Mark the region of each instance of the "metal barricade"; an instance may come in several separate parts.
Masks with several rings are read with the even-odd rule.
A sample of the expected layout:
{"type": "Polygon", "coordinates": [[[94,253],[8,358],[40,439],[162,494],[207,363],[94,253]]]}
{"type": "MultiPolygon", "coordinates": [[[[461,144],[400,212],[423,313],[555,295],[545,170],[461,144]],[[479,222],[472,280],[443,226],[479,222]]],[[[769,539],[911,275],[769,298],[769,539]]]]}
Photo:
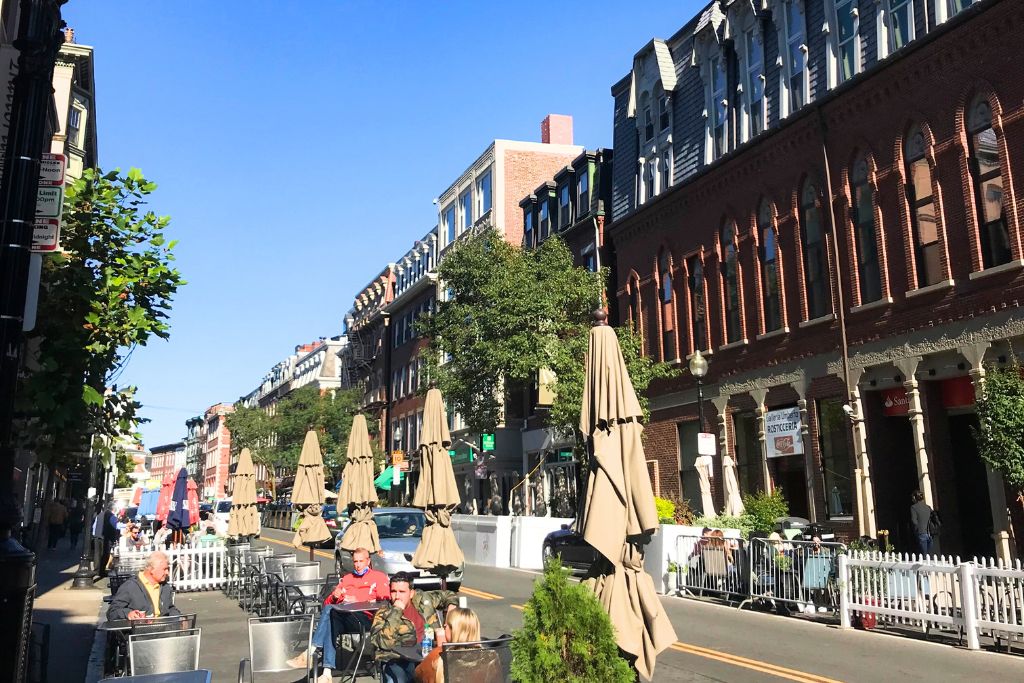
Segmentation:
{"type": "Polygon", "coordinates": [[[770,601],[777,606],[786,605],[806,613],[833,612],[838,608],[838,555],[845,552],[845,545],[841,543],[801,540],[754,538],[748,544],[750,567],[750,584],[749,601],[770,601]]]}
{"type": "Polygon", "coordinates": [[[676,540],[677,572],[677,590],[688,595],[715,595],[730,601],[741,601],[747,597],[749,588],[749,563],[747,543],[743,539],[713,535],[681,535],[676,540]]]}

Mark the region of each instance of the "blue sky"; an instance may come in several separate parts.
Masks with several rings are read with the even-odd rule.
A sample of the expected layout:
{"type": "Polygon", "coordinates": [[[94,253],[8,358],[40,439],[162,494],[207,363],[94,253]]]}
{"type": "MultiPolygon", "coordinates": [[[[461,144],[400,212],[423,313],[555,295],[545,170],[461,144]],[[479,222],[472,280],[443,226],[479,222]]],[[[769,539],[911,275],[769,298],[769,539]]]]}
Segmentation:
{"type": "Polygon", "coordinates": [[[102,168],[137,166],[160,185],[152,200],[153,210],[173,217],[169,237],[179,239],[176,264],[189,282],[174,301],[171,338],[137,350],[119,382],[137,385],[148,423],[141,428],[150,447],[182,438],[185,420],[217,402],[232,402],[255,387],[272,365],[290,354],[296,344],[341,333],[343,316],[360,288],[436,223],[432,201],[496,138],[539,141],[540,122],[548,112],[573,115],[576,143],[591,148],[612,146],[610,86],[629,71],[633,54],[654,36],[668,38],[703,6],[704,2],[344,2],[340,0],[145,0],[71,0],[62,11],[78,42],[95,47],[99,155],[102,168]]]}

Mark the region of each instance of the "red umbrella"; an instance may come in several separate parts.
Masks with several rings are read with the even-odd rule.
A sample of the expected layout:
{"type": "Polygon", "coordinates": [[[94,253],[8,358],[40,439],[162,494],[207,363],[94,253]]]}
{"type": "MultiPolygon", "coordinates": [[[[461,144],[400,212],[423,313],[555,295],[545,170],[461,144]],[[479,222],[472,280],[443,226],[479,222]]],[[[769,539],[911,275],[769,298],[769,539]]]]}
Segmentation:
{"type": "Polygon", "coordinates": [[[190,516],[190,523],[193,525],[198,524],[200,517],[198,494],[196,482],[190,477],[187,484],[187,505],[190,516]]]}
{"type": "Polygon", "coordinates": [[[139,506],[141,501],[142,489],[141,487],[137,487],[134,489],[133,496],[131,502],[131,506],[139,506]]]}
{"type": "Polygon", "coordinates": [[[174,478],[169,474],[162,480],[156,511],[156,518],[162,522],[166,522],[174,487],[174,478]]]}

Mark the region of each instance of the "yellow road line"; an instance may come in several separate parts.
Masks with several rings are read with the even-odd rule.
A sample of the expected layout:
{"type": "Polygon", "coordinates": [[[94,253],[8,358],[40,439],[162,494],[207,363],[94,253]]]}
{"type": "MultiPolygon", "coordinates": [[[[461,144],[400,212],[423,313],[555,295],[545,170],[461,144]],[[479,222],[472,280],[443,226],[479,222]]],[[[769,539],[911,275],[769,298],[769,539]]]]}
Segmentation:
{"type": "Polygon", "coordinates": [[[511,607],[517,610],[522,611],[525,609],[525,605],[513,604],[512,603],[511,607]]]}
{"type": "Polygon", "coordinates": [[[503,599],[503,596],[493,594],[480,590],[462,586],[461,591],[476,597],[488,600],[498,600],[503,599]]]}
{"type": "MultiPolygon", "coordinates": [[[[291,543],[270,538],[262,535],[260,540],[287,547],[295,550],[297,555],[301,552],[308,552],[308,549],[304,548],[297,548],[291,543]]],[[[315,550],[313,554],[329,559],[334,559],[334,555],[333,555],[321,550],[315,550]]]]}
{"type": "Polygon", "coordinates": [[[803,683],[840,683],[836,680],[779,666],[772,664],[686,643],[677,642],[670,646],[674,650],[703,657],[768,674],[778,677],[803,683]]]}

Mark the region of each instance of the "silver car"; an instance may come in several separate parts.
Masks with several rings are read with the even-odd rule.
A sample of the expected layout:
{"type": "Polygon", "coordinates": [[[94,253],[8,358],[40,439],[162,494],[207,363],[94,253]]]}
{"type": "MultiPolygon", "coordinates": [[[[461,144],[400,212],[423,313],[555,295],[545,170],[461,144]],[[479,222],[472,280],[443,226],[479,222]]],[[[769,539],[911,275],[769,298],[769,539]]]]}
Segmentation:
{"type": "MultiPolygon", "coordinates": [[[[440,588],[440,578],[424,570],[420,570],[412,566],[412,558],[420,541],[425,523],[425,516],[422,510],[414,508],[376,508],[374,512],[374,520],[377,526],[382,552],[371,556],[372,567],[391,575],[401,571],[413,575],[415,588],[440,588]]],[[[350,522],[346,522],[337,535],[335,555],[336,563],[336,572],[340,575],[350,572],[353,568],[351,554],[340,549],[340,540],[350,522]]],[[[457,591],[463,580],[465,566],[464,563],[448,576],[447,585],[449,590],[457,591]]]]}

